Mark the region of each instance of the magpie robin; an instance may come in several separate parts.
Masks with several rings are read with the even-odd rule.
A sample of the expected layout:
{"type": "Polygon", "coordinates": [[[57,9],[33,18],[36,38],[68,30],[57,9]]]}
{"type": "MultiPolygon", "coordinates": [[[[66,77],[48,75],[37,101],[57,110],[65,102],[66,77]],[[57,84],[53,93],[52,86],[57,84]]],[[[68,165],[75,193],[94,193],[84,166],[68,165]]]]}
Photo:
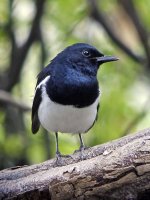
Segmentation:
{"type": "Polygon", "coordinates": [[[82,43],[78,43],[73,45],[66,48],[53,59],[50,64],[41,71],[38,76],[32,108],[32,131],[34,134],[39,131],[40,123],[47,131],[51,131],[55,132],[56,138],[56,154],[57,158],[61,156],[58,145],[58,132],[67,133],[74,133],[79,134],[80,144],[80,150],[84,149],[84,144],[82,139],[81,134],[87,132],[94,124],[96,120],[98,111],[100,91],[99,90],[98,81],[96,76],[100,65],[107,62],[113,61],[117,61],[118,58],[111,56],[106,56],[104,55],[94,47],[88,44],[82,43]]]}

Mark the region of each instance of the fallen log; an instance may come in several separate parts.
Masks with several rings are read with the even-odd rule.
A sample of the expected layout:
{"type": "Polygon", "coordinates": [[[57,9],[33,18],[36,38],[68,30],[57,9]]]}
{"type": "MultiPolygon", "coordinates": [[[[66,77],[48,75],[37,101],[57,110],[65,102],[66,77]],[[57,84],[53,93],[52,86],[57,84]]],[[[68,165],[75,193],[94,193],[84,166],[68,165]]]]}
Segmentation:
{"type": "Polygon", "coordinates": [[[116,199],[127,200],[132,199],[143,200],[150,199],[150,129],[145,129],[135,134],[131,134],[122,138],[100,145],[85,149],[82,155],[82,161],[80,152],[75,153],[69,157],[62,158],[61,166],[56,165],[56,159],[52,159],[39,164],[28,166],[18,166],[0,171],[0,199],[52,199],[56,200],[79,199],[89,199],[93,200],[102,199],[111,200],[116,199]]]}

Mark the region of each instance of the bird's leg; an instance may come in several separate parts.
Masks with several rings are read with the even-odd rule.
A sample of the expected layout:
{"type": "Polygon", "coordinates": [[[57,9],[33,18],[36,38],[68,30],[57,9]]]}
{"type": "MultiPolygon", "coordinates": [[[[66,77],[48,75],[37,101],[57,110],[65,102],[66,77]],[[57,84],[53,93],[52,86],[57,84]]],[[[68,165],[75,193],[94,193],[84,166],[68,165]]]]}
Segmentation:
{"type": "Polygon", "coordinates": [[[62,156],[59,150],[58,136],[58,132],[55,132],[56,142],[56,163],[55,161],[54,166],[63,166],[64,165],[64,161],[62,160],[62,156]]]}
{"type": "Polygon", "coordinates": [[[61,154],[59,150],[58,137],[58,132],[55,132],[56,142],[56,156],[57,160],[59,160],[61,156],[61,154]]]}
{"type": "Polygon", "coordinates": [[[79,148],[81,160],[85,160],[86,158],[85,154],[84,156],[84,151],[86,148],[84,144],[83,139],[81,133],[79,133],[80,144],[80,148],[79,148]]]}
{"type": "Polygon", "coordinates": [[[79,133],[80,145],[79,151],[80,149],[80,151],[85,149],[85,147],[81,133],[79,133]]]}
{"type": "Polygon", "coordinates": [[[69,157],[73,158],[69,155],[62,155],[59,150],[58,136],[58,132],[55,132],[56,142],[56,162],[54,166],[61,166],[65,165],[65,163],[63,159],[61,158],[67,158],[67,157],[71,158],[69,157]]]}
{"type": "Polygon", "coordinates": [[[80,145],[80,146],[79,150],[75,150],[74,154],[75,153],[80,152],[80,156],[81,160],[85,160],[86,159],[86,155],[84,155],[84,150],[87,148],[89,148],[85,146],[83,140],[81,133],[79,133],[80,145]]]}

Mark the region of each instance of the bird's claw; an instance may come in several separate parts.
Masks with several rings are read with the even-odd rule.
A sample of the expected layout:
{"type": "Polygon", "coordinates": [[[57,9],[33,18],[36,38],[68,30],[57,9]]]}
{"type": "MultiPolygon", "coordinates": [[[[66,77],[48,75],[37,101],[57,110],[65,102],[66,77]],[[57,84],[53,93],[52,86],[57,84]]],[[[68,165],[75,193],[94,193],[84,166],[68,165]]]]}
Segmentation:
{"type": "Polygon", "coordinates": [[[71,155],[63,155],[59,152],[56,152],[56,160],[54,164],[54,167],[58,166],[62,166],[66,165],[65,158],[71,158],[69,157],[73,158],[72,157],[71,155]]]}
{"type": "Polygon", "coordinates": [[[74,153],[82,152],[83,151],[89,148],[89,147],[84,146],[80,146],[80,148],[79,149],[74,151],[74,153]]]}
{"type": "Polygon", "coordinates": [[[78,153],[79,151],[80,155],[80,160],[85,160],[86,159],[86,155],[84,154],[84,150],[88,149],[89,147],[84,146],[80,146],[80,148],[79,149],[74,151],[74,153],[78,153]]]}

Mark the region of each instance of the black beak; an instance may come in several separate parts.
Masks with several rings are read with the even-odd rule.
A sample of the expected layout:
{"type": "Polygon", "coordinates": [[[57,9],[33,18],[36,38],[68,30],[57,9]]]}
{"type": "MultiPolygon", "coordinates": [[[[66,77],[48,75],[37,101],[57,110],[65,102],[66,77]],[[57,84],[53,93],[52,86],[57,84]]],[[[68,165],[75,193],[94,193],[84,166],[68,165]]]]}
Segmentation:
{"type": "Polygon", "coordinates": [[[116,61],[120,59],[114,56],[100,56],[102,57],[97,57],[96,59],[99,64],[102,64],[107,62],[116,61]]]}

